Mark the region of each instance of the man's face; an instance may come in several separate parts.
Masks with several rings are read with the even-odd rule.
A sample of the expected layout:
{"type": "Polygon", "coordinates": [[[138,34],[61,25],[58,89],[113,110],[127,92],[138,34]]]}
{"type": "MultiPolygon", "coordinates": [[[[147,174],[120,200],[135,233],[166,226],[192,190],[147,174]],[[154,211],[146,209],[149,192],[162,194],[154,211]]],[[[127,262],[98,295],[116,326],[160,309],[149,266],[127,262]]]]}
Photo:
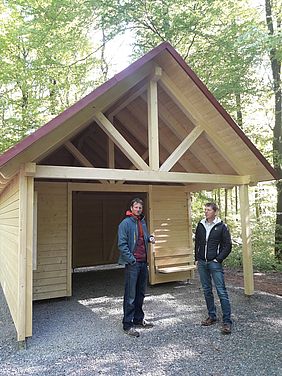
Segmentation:
{"type": "Polygon", "coordinates": [[[142,215],[141,214],[143,210],[143,208],[142,204],[138,203],[134,203],[131,207],[131,212],[136,216],[142,215]]]}
{"type": "Polygon", "coordinates": [[[211,207],[207,206],[205,206],[204,213],[205,211],[205,216],[207,221],[212,222],[215,218],[216,213],[211,207]]]}

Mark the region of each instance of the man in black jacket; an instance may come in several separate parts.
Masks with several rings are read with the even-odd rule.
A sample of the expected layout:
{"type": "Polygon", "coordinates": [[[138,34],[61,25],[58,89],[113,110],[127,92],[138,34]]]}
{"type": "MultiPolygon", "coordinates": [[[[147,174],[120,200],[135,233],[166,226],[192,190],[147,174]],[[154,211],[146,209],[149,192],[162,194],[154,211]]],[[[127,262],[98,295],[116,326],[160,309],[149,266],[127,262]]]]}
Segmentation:
{"type": "Polygon", "coordinates": [[[212,279],[216,288],[218,296],[220,300],[223,318],[222,334],[231,334],[231,328],[232,324],[231,317],[231,309],[228,294],[226,290],[222,262],[230,253],[232,247],[230,234],[226,225],[216,216],[218,209],[216,203],[207,203],[205,206],[205,218],[198,223],[195,236],[195,259],[205,297],[209,317],[200,324],[204,326],[209,326],[215,324],[217,320],[215,303],[212,288],[212,279]]]}

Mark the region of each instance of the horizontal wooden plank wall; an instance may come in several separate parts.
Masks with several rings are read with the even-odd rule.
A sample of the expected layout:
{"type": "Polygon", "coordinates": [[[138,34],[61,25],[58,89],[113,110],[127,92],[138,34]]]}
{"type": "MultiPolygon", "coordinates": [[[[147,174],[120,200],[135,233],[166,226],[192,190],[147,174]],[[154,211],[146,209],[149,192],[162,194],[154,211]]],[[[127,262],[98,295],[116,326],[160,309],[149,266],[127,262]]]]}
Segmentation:
{"type": "MultiPolygon", "coordinates": [[[[150,193],[150,226],[155,235],[156,240],[156,244],[150,248],[156,255],[161,253],[168,254],[172,256],[177,254],[181,251],[183,253],[187,252],[188,259],[193,263],[192,239],[190,219],[188,215],[189,211],[187,195],[182,187],[159,187],[153,186],[150,193]]],[[[165,274],[161,274],[156,271],[154,267],[154,257],[151,253],[150,262],[150,283],[153,284],[174,281],[186,280],[191,278],[193,271],[180,272],[165,274]]]]}
{"type": "Polygon", "coordinates": [[[38,193],[37,222],[37,264],[33,274],[33,300],[37,300],[67,296],[67,275],[68,255],[67,251],[68,247],[67,234],[67,223],[68,219],[67,212],[67,183],[53,183],[35,182],[35,189],[38,193]]]}
{"type": "Polygon", "coordinates": [[[0,276],[0,280],[2,288],[14,322],[17,329],[18,307],[18,274],[19,268],[18,261],[19,239],[19,178],[15,177],[0,196],[0,276]]]}

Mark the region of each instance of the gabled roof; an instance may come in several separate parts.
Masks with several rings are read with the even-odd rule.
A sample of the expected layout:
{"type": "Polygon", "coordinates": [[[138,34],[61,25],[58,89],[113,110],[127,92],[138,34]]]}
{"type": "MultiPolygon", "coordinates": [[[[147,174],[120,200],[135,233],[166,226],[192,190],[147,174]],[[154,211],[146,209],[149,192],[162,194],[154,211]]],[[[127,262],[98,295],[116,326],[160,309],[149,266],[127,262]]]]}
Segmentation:
{"type": "MultiPolygon", "coordinates": [[[[107,150],[105,144],[107,136],[93,131],[99,122],[95,116],[98,112],[104,114],[114,125],[117,130],[146,161],[148,157],[147,122],[147,93],[149,79],[158,80],[158,103],[160,160],[161,164],[168,160],[172,153],[175,159],[178,151],[178,157],[168,171],[231,175],[250,175],[252,182],[278,179],[277,173],[219,103],[202,82],[170,44],[165,42],[155,48],[73,105],[0,156],[0,176],[9,180],[17,171],[23,163],[32,162],[43,164],[52,164],[69,165],[66,149],[70,151],[73,145],[85,156],[88,161],[92,159],[94,167],[105,167],[105,157],[107,150]],[[190,144],[181,155],[181,149],[174,153],[176,149],[185,148],[185,142],[190,144]],[[159,77],[153,77],[159,71],[159,77]]],[[[131,164],[127,157],[117,151],[117,164],[122,168],[129,169],[131,164]]]]}

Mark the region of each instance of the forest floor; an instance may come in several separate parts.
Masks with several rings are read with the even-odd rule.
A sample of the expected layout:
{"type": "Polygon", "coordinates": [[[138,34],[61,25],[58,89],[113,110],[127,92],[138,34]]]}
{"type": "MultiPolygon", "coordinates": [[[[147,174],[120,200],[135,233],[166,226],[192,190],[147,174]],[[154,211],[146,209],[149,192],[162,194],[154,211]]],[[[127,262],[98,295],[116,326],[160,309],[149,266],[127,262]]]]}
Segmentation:
{"type": "MultiPolygon", "coordinates": [[[[282,296],[282,272],[254,272],[254,287],[256,291],[260,291],[278,295],[282,296]]],[[[225,268],[225,280],[227,285],[242,287],[244,286],[244,279],[242,270],[231,269],[225,268]]]]}

